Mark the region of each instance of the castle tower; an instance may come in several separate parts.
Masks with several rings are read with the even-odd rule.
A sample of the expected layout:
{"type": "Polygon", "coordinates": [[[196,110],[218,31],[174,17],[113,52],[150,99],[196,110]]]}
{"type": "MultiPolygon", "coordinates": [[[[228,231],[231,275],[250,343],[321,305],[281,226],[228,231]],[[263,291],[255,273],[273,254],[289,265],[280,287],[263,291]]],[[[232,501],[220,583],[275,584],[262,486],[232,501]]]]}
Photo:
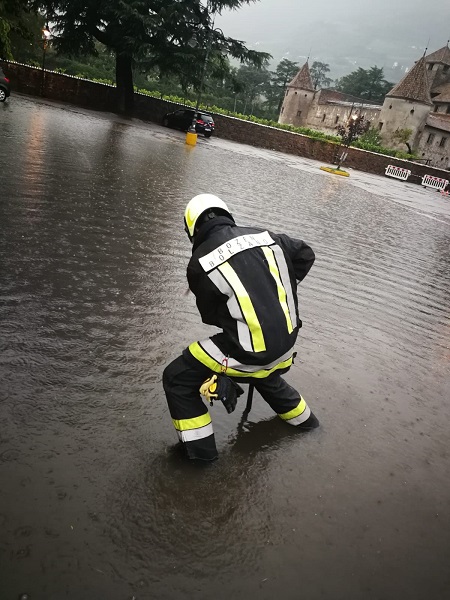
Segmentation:
{"type": "Polygon", "coordinates": [[[296,126],[302,126],[307,123],[309,110],[315,93],[308,62],[308,60],[301,68],[297,74],[287,86],[278,122],[285,124],[290,124],[296,126]]]}
{"type": "Polygon", "coordinates": [[[447,42],[447,45],[425,57],[427,66],[427,72],[430,88],[431,89],[444,83],[447,83],[450,79],[450,50],[447,42]]]}
{"type": "Polygon", "coordinates": [[[406,151],[404,143],[395,138],[395,132],[399,130],[410,129],[412,133],[409,140],[409,144],[413,150],[417,148],[419,140],[432,106],[432,102],[430,94],[430,86],[427,73],[427,65],[425,56],[423,56],[392,90],[386,95],[379,118],[379,129],[385,146],[406,151]]]}

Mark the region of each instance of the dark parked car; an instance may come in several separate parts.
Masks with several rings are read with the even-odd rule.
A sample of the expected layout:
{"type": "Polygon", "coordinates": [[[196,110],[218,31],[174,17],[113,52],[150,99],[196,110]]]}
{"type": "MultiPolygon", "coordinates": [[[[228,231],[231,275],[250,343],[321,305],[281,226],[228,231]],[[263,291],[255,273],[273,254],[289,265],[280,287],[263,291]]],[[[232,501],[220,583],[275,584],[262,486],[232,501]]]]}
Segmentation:
{"type": "Polygon", "coordinates": [[[3,71],[1,67],[0,68],[0,102],[5,102],[6,98],[10,96],[10,84],[9,79],[5,76],[3,71]]]}
{"type": "Polygon", "coordinates": [[[197,133],[202,133],[205,137],[209,137],[213,134],[215,125],[211,115],[202,111],[195,112],[194,109],[181,109],[174,112],[168,113],[163,117],[163,126],[171,127],[185,131],[187,131],[191,125],[194,119],[194,112],[196,122],[195,127],[197,133]]]}

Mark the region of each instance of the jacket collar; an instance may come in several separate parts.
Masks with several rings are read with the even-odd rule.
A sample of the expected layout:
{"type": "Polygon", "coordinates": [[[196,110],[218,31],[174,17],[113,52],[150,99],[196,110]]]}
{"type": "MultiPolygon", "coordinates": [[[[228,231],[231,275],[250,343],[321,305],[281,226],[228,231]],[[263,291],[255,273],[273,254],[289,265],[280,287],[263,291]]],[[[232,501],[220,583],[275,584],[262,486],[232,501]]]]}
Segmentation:
{"type": "Polygon", "coordinates": [[[220,229],[225,226],[236,227],[235,222],[231,218],[224,216],[219,216],[204,223],[199,229],[198,233],[195,235],[193,245],[193,251],[199,247],[216,229],[220,229]]]}

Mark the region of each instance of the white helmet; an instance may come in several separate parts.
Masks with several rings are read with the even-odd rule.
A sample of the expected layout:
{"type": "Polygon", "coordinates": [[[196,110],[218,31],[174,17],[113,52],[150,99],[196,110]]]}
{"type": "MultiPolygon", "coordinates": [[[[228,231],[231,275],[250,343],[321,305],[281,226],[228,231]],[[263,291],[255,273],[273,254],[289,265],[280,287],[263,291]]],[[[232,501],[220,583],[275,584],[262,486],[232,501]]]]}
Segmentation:
{"type": "Polygon", "coordinates": [[[232,218],[226,203],[216,196],[211,194],[201,194],[192,198],[186,206],[184,217],[185,229],[191,241],[193,238],[196,224],[200,216],[206,211],[210,209],[217,208],[227,213],[232,218]]]}

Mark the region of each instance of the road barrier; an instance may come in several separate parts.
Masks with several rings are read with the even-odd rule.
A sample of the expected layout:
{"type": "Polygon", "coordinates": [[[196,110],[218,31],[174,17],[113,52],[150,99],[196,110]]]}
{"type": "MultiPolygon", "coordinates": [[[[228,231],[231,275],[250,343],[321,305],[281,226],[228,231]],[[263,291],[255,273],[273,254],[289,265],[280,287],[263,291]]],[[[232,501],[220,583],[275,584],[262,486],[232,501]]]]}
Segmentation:
{"type": "Polygon", "coordinates": [[[402,180],[407,180],[410,175],[411,175],[411,171],[397,166],[392,165],[388,165],[385,170],[385,175],[391,177],[396,178],[402,180]]]}
{"type": "Polygon", "coordinates": [[[439,191],[444,189],[448,185],[449,181],[445,179],[443,179],[429,175],[424,175],[422,178],[422,186],[429,188],[435,189],[439,191]]]}

